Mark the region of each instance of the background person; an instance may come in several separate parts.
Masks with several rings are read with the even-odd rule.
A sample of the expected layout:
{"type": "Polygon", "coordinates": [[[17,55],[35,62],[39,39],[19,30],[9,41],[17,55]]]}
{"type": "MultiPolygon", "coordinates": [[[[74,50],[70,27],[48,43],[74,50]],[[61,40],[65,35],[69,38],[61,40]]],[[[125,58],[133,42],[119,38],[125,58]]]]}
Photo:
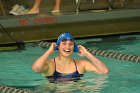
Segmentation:
{"type": "MultiPolygon", "coordinates": [[[[41,2],[43,0],[35,0],[35,2],[32,8],[30,8],[32,9],[28,11],[27,14],[35,14],[40,12],[40,8],[41,2]]],[[[60,12],[60,8],[61,0],[56,0],[55,3],[54,10],[52,12],[60,13],[58,12],[60,12]]]]}

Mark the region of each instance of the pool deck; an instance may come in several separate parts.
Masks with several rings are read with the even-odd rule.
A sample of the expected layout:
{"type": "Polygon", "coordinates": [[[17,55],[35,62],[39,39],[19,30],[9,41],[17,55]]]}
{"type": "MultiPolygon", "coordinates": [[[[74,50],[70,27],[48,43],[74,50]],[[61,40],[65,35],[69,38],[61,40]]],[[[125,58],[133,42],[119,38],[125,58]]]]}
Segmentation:
{"type": "Polygon", "coordinates": [[[0,27],[0,44],[15,43],[15,41],[30,42],[32,42],[44,40],[53,40],[57,38],[60,33],[67,32],[72,33],[76,38],[83,37],[88,37],[117,34],[130,33],[140,32],[140,9],[122,9],[120,10],[115,10],[111,11],[107,10],[92,10],[88,11],[72,12],[66,11],[59,14],[53,14],[50,12],[45,13],[28,15],[16,16],[12,16],[0,17],[0,24],[5,28],[0,27]]]}

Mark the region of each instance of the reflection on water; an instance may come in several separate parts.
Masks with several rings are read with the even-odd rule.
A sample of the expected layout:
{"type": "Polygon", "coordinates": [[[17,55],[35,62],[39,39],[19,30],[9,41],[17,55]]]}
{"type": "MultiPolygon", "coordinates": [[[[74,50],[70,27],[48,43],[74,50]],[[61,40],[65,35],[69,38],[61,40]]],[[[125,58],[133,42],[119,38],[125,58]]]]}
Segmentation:
{"type": "Polygon", "coordinates": [[[96,75],[94,76],[89,76],[85,77],[81,80],[80,80],[77,82],[61,83],[55,84],[47,82],[46,82],[43,84],[42,84],[35,89],[36,92],[39,93],[89,93],[93,92],[96,93],[100,93],[101,90],[106,86],[107,86],[107,82],[108,82],[107,80],[108,76],[106,75],[96,75]]]}
{"type": "Polygon", "coordinates": [[[139,39],[140,38],[135,36],[135,35],[133,36],[121,36],[107,37],[101,38],[101,40],[99,41],[89,41],[85,42],[84,46],[89,47],[87,48],[92,48],[93,46],[99,49],[106,50],[114,49],[117,50],[123,50],[123,47],[120,46],[125,45],[131,45],[137,43],[137,42],[139,39]]]}

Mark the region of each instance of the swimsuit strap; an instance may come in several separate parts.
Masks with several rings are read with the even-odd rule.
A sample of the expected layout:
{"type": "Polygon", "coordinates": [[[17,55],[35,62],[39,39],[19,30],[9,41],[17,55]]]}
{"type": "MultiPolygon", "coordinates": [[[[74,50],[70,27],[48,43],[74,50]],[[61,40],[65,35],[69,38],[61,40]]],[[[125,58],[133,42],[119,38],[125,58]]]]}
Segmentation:
{"type": "Polygon", "coordinates": [[[76,63],[74,59],[73,59],[76,69],[76,71],[78,71],[76,63]]]}
{"type": "Polygon", "coordinates": [[[55,58],[54,58],[55,70],[56,72],[56,65],[55,58]]]}

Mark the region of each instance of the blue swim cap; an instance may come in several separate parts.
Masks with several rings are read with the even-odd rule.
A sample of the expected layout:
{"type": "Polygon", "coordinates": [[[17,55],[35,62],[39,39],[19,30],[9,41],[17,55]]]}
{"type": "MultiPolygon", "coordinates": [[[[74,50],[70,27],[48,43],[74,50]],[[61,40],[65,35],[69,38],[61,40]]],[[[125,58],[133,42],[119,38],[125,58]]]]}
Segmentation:
{"type": "MultiPolygon", "coordinates": [[[[59,45],[62,41],[63,40],[65,39],[74,41],[74,37],[69,33],[64,33],[60,35],[59,36],[56,43],[56,50],[58,50],[58,47],[59,45]]],[[[74,42],[74,52],[77,52],[78,54],[79,51],[77,46],[74,42]]]]}

